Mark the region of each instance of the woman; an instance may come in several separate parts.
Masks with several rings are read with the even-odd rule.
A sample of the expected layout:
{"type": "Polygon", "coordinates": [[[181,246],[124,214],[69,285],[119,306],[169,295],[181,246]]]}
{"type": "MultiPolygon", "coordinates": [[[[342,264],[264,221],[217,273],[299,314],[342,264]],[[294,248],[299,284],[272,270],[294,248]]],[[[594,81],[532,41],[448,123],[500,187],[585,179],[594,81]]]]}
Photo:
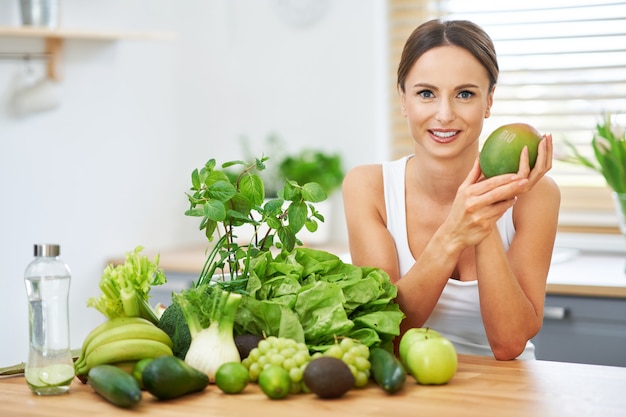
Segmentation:
{"type": "Polygon", "coordinates": [[[431,327],[449,338],[460,353],[492,355],[497,359],[534,358],[534,347],[530,341],[541,329],[546,282],[556,233],[560,193],[553,180],[543,175],[552,167],[552,137],[543,135],[534,169],[529,168],[527,148],[523,150],[518,172],[485,179],[478,163],[479,139],[485,117],[489,117],[498,75],[498,65],[492,41],[480,27],[468,21],[429,21],[418,27],[406,41],[398,70],[398,86],[403,116],[407,119],[409,131],[414,141],[414,154],[393,162],[355,167],[345,176],[343,191],[351,255],[353,264],[380,267],[388,273],[398,289],[397,301],[406,315],[401,331],[416,327],[431,327]]]}

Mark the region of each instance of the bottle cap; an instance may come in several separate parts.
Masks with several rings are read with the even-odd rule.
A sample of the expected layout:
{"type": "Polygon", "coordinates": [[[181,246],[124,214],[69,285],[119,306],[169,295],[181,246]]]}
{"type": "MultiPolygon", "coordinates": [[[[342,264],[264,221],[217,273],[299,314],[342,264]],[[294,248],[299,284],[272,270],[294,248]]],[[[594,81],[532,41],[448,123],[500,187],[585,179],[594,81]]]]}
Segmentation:
{"type": "Polygon", "coordinates": [[[59,256],[60,252],[60,245],[56,244],[34,244],[34,256],[53,257],[59,256]]]}

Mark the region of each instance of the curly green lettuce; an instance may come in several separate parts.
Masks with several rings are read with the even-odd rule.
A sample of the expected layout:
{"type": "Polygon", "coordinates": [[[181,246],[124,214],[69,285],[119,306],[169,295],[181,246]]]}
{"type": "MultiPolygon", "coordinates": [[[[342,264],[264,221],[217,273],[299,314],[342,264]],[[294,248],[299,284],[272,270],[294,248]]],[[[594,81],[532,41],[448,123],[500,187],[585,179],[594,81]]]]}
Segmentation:
{"type": "Polygon", "coordinates": [[[311,350],[323,350],[334,343],[337,337],[349,337],[357,339],[369,346],[389,346],[400,332],[400,323],[405,316],[394,300],[397,294],[397,289],[383,270],[371,267],[359,267],[344,262],[337,256],[324,251],[308,248],[297,248],[292,251],[283,251],[274,257],[271,253],[263,253],[250,262],[250,275],[245,293],[235,319],[235,330],[237,334],[246,333],[290,338],[307,344],[311,350]]]}

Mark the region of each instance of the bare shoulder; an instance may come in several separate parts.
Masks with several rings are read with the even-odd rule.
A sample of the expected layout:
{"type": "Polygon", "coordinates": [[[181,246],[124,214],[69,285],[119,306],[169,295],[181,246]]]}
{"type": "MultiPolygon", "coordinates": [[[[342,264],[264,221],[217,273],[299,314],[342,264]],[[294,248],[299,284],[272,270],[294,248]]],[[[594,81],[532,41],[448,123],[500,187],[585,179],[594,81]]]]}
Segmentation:
{"type": "Polygon", "coordinates": [[[343,182],[342,189],[345,210],[347,215],[348,225],[353,225],[352,229],[360,228],[364,224],[369,224],[373,221],[377,221],[385,217],[384,210],[384,190],[381,164],[371,164],[358,166],[350,170],[346,175],[343,182]]]}
{"type": "Polygon", "coordinates": [[[560,190],[557,184],[554,179],[548,176],[543,176],[537,183],[529,193],[523,197],[532,200],[543,200],[549,204],[560,204],[560,190]]]}
{"type": "Polygon", "coordinates": [[[519,196],[514,211],[516,220],[516,228],[518,222],[524,219],[528,219],[528,223],[536,225],[541,224],[548,226],[555,226],[558,218],[558,214],[560,207],[561,195],[560,190],[554,179],[548,176],[543,176],[529,192],[519,196]]]}
{"type": "Polygon", "coordinates": [[[362,165],[352,168],[345,176],[343,182],[343,192],[346,193],[360,192],[362,190],[366,189],[370,190],[375,189],[382,189],[383,180],[382,175],[382,164],[370,164],[368,165],[362,165]]]}

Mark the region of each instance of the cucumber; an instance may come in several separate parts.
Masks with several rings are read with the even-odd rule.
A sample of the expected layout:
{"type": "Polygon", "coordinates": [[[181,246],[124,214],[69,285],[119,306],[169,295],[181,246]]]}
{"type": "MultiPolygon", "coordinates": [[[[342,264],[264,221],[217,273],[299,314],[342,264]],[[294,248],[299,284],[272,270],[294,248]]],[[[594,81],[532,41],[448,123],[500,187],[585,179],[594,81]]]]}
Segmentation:
{"type": "Polygon", "coordinates": [[[94,390],[98,394],[111,403],[119,407],[125,408],[129,408],[134,406],[140,402],[142,398],[142,393],[138,383],[133,376],[116,366],[108,364],[102,364],[94,367],[89,370],[88,377],[88,383],[94,390]]]}
{"type": "Polygon", "coordinates": [[[401,390],[404,386],[406,379],[406,371],[399,359],[391,352],[383,348],[377,347],[370,348],[371,373],[374,380],[386,393],[392,394],[401,390]]]}
{"type": "Polygon", "coordinates": [[[142,372],[142,380],[144,388],[151,394],[159,399],[164,400],[175,398],[191,393],[201,391],[205,389],[209,383],[209,378],[206,374],[189,365],[181,359],[175,356],[162,356],[154,359],[147,364],[142,372]]]}

